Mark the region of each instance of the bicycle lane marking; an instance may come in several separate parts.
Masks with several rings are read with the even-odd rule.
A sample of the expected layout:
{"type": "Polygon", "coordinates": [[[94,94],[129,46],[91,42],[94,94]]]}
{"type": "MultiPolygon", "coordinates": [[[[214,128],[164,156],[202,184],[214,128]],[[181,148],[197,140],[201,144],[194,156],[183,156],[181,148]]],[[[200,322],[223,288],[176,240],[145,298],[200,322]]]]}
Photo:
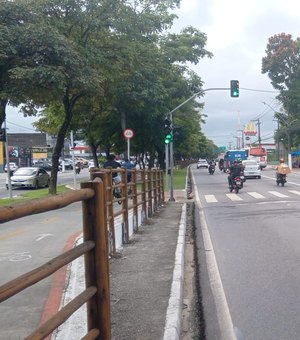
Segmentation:
{"type": "Polygon", "coordinates": [[[24,233],[24,230],[23,229],[20,229],[16,230],[16,231],[1,235],[0,238],[0,240],[4,240],[14,237],[23,233],[24,233]]]}

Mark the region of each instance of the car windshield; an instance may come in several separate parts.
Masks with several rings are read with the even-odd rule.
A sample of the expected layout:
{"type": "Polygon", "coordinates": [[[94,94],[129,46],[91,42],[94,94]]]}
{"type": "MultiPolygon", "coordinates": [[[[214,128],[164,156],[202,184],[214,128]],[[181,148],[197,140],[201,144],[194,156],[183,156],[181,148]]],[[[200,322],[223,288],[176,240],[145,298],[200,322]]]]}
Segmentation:
{"type": "Polygon", "coordinates": [[[31,176],[36,174],[38,170],[37,169],[25,168],[21,168],[17,170],[16,170],[14,174],[14,176],[31,176]]]}

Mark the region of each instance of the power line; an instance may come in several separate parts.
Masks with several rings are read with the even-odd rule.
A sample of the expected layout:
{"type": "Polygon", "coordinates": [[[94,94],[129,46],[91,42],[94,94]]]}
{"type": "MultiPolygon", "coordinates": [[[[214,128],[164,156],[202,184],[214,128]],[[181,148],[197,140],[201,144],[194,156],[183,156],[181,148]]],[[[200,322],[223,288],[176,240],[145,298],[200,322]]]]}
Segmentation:
{"type": "Polygon", "coordinates": [[[6,121],[6,122],[12,125],[25,129],[32,131],[36,131],[36,129],[30,128],[17,124],[11,122],[7,120],[6,121]]]}

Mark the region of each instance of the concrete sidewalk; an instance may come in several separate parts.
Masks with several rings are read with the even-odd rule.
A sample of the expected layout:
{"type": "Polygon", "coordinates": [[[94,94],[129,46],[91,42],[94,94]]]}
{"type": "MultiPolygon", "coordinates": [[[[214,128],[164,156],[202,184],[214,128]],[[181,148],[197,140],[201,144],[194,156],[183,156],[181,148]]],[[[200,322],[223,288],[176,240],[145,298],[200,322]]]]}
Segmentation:
{"type": "MultiPolygon", "coordinates": [[[[168,202],[168,196],[164,206],[151,218],[147,224],[139,228],[139,232],[131,239],[130,243],[119,250],[119,256],[110,260],[111,309],[112,337],[117,340],[162,339],[175,340],[180,338],[180,332],[182,300],[184,276],[184,255],[186,220],[185,190],[174,191],[175,202],[168,202]]],[[[59,330],[51,339],[81,339],[86,333],[86,312],[84,307],[77,311],[59,330]]],[[[64,298],[64,304],[83,290],[84,282],[83,277],[83,265],[82,261],[73,262],[64,298]]]]}

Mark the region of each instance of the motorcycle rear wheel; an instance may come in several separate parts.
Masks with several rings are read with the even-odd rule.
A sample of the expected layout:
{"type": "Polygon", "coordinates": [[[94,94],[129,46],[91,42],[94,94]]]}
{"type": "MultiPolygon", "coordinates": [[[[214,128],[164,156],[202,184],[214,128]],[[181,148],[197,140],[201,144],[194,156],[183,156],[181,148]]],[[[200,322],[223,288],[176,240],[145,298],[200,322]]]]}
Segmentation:
{"type": "Polygon", "coordinates": [[[235,193],[238,194],[239,192],[239,188],[237,186],[235,189],[235,193]]]}

